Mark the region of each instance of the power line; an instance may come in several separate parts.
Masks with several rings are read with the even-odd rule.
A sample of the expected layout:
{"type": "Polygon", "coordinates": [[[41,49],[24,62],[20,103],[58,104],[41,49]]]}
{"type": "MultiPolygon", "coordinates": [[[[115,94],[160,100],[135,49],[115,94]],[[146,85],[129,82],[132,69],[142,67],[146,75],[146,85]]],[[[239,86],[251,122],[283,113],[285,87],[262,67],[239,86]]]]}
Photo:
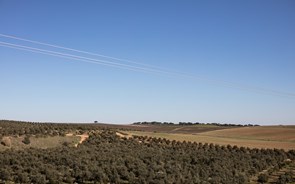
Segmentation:
{"type": "MultiPolygon", "coordinates": [[[[45,52],[40,51],[31,49],[25,48],[9,45],[7,45],[0,43],[0,46],[9,48],[13,48],[14,49],[26,51],[36,53],[52,56],[57,56],[55,57],[63,58],[67,59],[80,61],[89,63],[102,65],[107,66],[119,68],[124,69],[135,71],[139,71],[137,70],[133,70],[135,69],[120,66],[108,64],[107,63],[103,63],[95,62],[83,59],[75,58],[76,57],[65,56],[57,54],[56,54],[45,52]]],[[[141,71],[144,72],[146,71],[141,71]]]]}
{"type": "Polygon", "coordinates": [[[262,93],[266,94],[286,97],[290,97],[294,98],[295,94],[291,93],[256,87],[236,84],[234,83],[225,81],[202,78],[191,75],[185,74],[178,72],[174,72],[162,70],[158,70],[151,68],[145,67],[141,67],[118,63],[104,60],[101,60],[85,57],[59,52],[51,51],[52,50],[41,49],[33,47],[23,46],[25,45],[14,44],[7,42],[1,42],[0,40],[0,46],[21,50],[38,53],[54,56],[68,59],[72,59],[85,62],[103,65],[113,67],[121,68],[139,72],[152,73],[162,74],[177,77],[187,78],[195,80],[201,80],[216,84],[216,85],[243,90],[250,91],[258,93],[262,93]]]}
{"type": "MultiPolygon", "coordinates": [[[[86,57],[76,56],[78,55],[67,54],[60,52],[59,52],[31,47],[21,45],[17,44],[14,44],[6,42],[1,42],[0,40],[0,45],[4,47],[14,48],[15,49],[27,51],[44,54],[54,56],[70,59],[73,59],[90,63],[98,64],[102,64],[107,66],[123,68],[124,69],[131,69],[134,71],[145,72],[161,74],[164,74],[172,76],[189,78],[193,79],[197,79],[196,78],[195,76],[186,75],[181,73],[174,73],[166,71],[147,68],[142,67],[134,66],[118,63],[102,60],[95,59],[86,57]]],[[[199,81],[200,80],[205,80],[211,82],[218,82],[216,81],[203,78],[197,78],[199,81]]],[[[225,87],[230,87],[228,86],[227,86],[225,87]]]]}
{"type": "Polygon", "coordinates": [[[12,39],[16,40],[23,41],[27,42],[51,47],[65,50],[72,51],[79,53],[87,54],[89,55],[101,57],[109,59],[113,59],[114,60],[126,62],[138,65],[155,68],[156,69],[164,69],[157,66],[147,64],[133,61],[126,59],[119,58],[96,53],[80,50],[67,47],[61,46],[59,45],[46,43],[33,40],[29,39],[22,38],[10,35],[0,33],[0,36],[3,37],[12,39]]]}
{"type": "MultiPolygon", "coordinates": [[[[93,53],[94,52],[85,51],[77,49],[67,47],[54,44],[46,43],[34,40],[23,38],[18,37],[16,36],[4,34],[0,33],[0,37],[3,37],[16,40],[27,42],[40,45],[47,46],[60,49],[71,51],[79,53],[86,54],[94,56],[103,57],[103,58],[112,59],[117,61],[121,61],[142,66],[147,67],[150,69],[161,70],[166,72],[173,73],[177,75],[187,75],[174,70],[167,70],[167,68],[163,68],[158,66],[133,61],[128,59],[124,59],[116,57],[109,56],[101,54],[93,53]]],[[[206,79],[203,77],[202,76],[202,80],[212,80],[210,79],[206,79]]]]}
{"type": "MultiPolygon", "coordinates": [[[[23,41],[36,44],[47,46],[60,49],[77,52],[80,53],[87,54],[95,56],[103,57],[116,60],[119,61],[123,61],[135,64],[149,67],[148,70],[152,70],[157,69],[154,71],[158,72],[163,73],[163,72],[167,74],[167,73],[171,74],[188,78],[192,78],[200,80],[203,80],[216,83],[223,83],[223,85],[232,85],[236,86],[238,85],[231,82],[226,81],[209,79],[207,78],[194,76],[178,72],[179,71],[175,71],[169,70],[155,66],[137,62],[125,59],[118,58],[90,52],[71,48],[58,45],[55,44],[51,44],[33,40],[5,34],[1,34],[0,32],[0,36],[7,38],[23,41]]],[[[101,62],[106,62],[103,60],[98,60],[101,62]]],[[[267,89],[260,88],[260,90],[265,90],[267,89]]],[[[274,92],[276,91],[272,90],[270,90],[274,92]]],[[[119,63],[114,63],[117,64],[119,63]]],[[[142,69],[144,68],[139,68],[142,69]]],[[[230,86],[225,86],[228,87],[230,86]]]]}
{"type": "MultiPolygon", "coordinates": [[[[179,77],[192,78],[200,80],[203,80],[211,82],[217,82],[221,83],[221,81],[212,80],[189,75],[178,72],[173,72],[169,71],[152,69],[152,68],[134,66],[130,65],[113,62],[104,60],[100,60],[86,57],[76,56],[78,55],[67,54],[60,52],[53,51],[44,49],[41,49],[33,47],[23,46],[25,45],[14,44],[7,42],[2,42],[0,41],[1,46],[8,46],[11,48],[23,48],[18,50],[35,51],[44,54],[49,54],[53,56],[63,56],[67,58],[76,58],[76,60],[81,60],[86,61],[84,60],[90,61],[97,64],[101,63],[108,64],[108,66],[119,66],[122,68],[129,68],[140,71],[151,72],[155,73],[162,74],[179,77]]],[[[225,83],[227,82],[222,82],[225,83]]]]}
{"type": "Polygon", "coordinates": [[[6,42],[2,42],[0,41],[1,46],[10,46],[10,48],[22,48],[22,50],[30,51],[34,51],[45,54],[45,53],[49,54],[53,56],[62,56],[68,58],[75,58],[79,60],[90,61],[92,61],[92,63],[100,64],[102,63],[109,66],[117,66],[123,68],[129,68],[140,71],[144,71],[157,73],[164,74],[168,74],[168,72],[158,70],[154,69],[147,68],[145,67],[141,67],[124,64],[114,62],[103,60],[96,59],[85,57],[59,52],[43,49],[41,49],[33,47],[23,46],[25,45],[14,44],[6,42]]]}

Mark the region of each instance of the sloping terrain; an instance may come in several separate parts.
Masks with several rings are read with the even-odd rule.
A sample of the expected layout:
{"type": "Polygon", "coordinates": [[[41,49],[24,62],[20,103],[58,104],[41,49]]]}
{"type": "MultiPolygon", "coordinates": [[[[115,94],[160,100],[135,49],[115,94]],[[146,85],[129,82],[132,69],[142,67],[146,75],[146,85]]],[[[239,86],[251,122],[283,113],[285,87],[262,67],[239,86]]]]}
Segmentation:
{"type": "Polygon", "coordinates": [[[184,141],[188,141],[217,144],[222,145],[236,145],[241,147],[258,148],[268,148],[272,149],[275,148],[279,149],[290,150],[295,149],[295,126],[263,126],[259,127],[248,127],[236,128],[213,130],[208,130],[204,132],[191,134],[185,133],[167,133],[150,132],[140,131],[130,131],[124,132],[131,135],[147,136],[165,138],[171,140],[184,141]]]}
{"type": "Polygon", "coordinates": [[[209,125],[176,125],[178,124],[172,125],[153,125],[149,124],[147,125],[105,125],[105,127],[110,128],[119,128],[126,130],[126,129],[131,130],[141,131],[150,132],[170,133],[192,134],[196,133],[200,133],[210,131],[228,129],[235,128],[237,127],[230,127],[232,126],[225,127],[221,126],[209,125]]]}
{"type": "Polygon", "coordinates": [[[258,127],[245,127],[233,129],[219,130],[214,131],[210,132],[205,132],[198,135],[222,140],[229,140],[230,143],[235,141],[237,145],[245,146],[253,148],[257,147],[258,148],[275,148],[288,150],[295,149],[295,126],[262,126],[258,127]]]}
{"type": "MultiPolygon", "coordinates": [[[[277,139],[283,145],[284,136],[273,135],[276,131],[275,126],[272,133],[265,130],[271,127],[253,128],[253,130],[257,130],[256,134],[251,134],[252,138],[246,137],[239,138],[240,133],[250,135],[248,128],[216,129],[220,127],[204,125],[182,126],[177,125],[137,126],[142,129],[147,127],[151,130],[157,129],[162,131],[131,131],[122,125],[118,128],[114,128],[115,124],[109,127],[102,127],[96,124],[71,124],[37,123],[0,121],[0,134],[2,151],[0,149],[0,183],[135,183],[206,183],[210,184],[223,183],[244,183],[255,182],[261,179],[261,174],[268,174],[269,181],[294,180],[294,165],[286,165],[286,161],[294,164],[295,156],[295,150],[263,149],[257,149],[259,141],[271,144],[277,139]],[[254,147],[254,149],[241,147],[242,140],[254,147]],[[178,133],[182,130],[186,133],[178,133]],[[261,136],[259,132],[265,132],[261,136]],[[272,141],[267,140],[270,136],[272,141]]],[[[292,131],[290,126],[281,131],[288,138],[286,143],[293,144],[292,131]]]]}
{"type": "Polygon", "coordinates": [[[166,183],[170,184],[175,183],[206,183],[210,184],[223,183],[234,183],[239,184],[248,183],[251,176],[271,167],[283,168],[285,160],[295,158],[295,152],[287,152],[280,150],[265,150],[241,148],[230,146],[172,141],[164,139],[143,137],[136,137],[126,138],[121,136],[125,134],[118,135],[114,131],[106,130],[98,133],[93,133],[81,144],[76,147],[63,146],[54,148],[44,149],[32,148],[19,151],[9,149],[0,153],[0,183],[58,183],[166,183]]]}
{"type": "Polygon", "coordinates": [[[207,132],[200,134],[203,135],[218,137],[225,137],[230,138],[245,139],[249,139],[269,141],[295,142],[295,126],[259,126],[257,127],[245,127],[233,129],[228,129],[218,130],[211,132],[207,132]]]}

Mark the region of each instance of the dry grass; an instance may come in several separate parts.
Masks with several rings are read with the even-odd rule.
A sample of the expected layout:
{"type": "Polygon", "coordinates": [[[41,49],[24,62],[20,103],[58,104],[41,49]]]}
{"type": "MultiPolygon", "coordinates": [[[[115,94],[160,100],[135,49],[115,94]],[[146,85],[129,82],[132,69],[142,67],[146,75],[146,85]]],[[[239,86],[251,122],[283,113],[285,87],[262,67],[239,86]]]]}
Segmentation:
{"type": "Polygon", "coordinates": [[[11,141],[10,137],[3,137],[1,141],[1,145],[8,147],[11,147],[11,141]]]}
{"type": "Polygon", "coordinates": [[[258,127],[245,127],[233,129],[216,130],[216,131],[202,133],[201,135],[211,136],[218,137],[223,137],[241,139],[252,139],[256,140],[273,141],[290,142],[294,142],[295,144],[295,126],[262,126],[258,127]]]}
{"type": "Polygon", "coordinates": [[[278,126],[274,126],[270,127],[247,127],[230,129],[218,130],[207,132],[195,134],[191,134],[161,133],[147,132],[131,131],[125,132],[132,135],[138,135],[164,138],[172,140],[183,141],[192,141],[206,143],[212,143],[222,145],[234,145],[252,148],[274,148],[288,150],[295,149],[295,126],[282,127],[278,126]]]}
{"type": "Polygon", "coordinates": [[[78,141],[79,141],[79,137],[74,137],[76,136],[70,137],[64,136],[55,136],[53,137],[38,138],[34,137],[30,138],[31,141],[30,146],[32,147],[45,149],[50,148],[61,146],[62,144],[66,142],[70,144],[72,144],[78,141]]]}
{"type": "Polygon", "coordinates": [[[116,135],[122,138],[124,137],[128,138],[132,137],[132,135],[120,132],[116,132],[116,135]]]}
{"type": "Polygon", "coordinates": [[[9,138],[11,142],[11,146],[9,147],[2,145],[0,145],[0,151],[1,151],[12,148],[18,150],[19,150],[32,147],[33,148],[39,148],[44,149],[57,147],[62,146],[65,142],[71,145],[72,145],[80,140],[80,137],[72,136],[67,136],[41,137],[36,137],[34,136],[30,137],[30,144],[27,145],[22,142],[22,141],[24,137],[23,136],[19,137],[15,137],[11,136],[9,138]]]}

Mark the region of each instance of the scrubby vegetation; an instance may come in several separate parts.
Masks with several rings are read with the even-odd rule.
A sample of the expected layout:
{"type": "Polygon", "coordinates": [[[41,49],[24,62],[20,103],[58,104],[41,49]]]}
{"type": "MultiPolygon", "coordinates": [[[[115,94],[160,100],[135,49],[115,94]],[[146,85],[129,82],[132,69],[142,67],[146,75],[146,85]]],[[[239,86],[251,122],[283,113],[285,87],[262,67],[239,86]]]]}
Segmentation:
{"type": "Polygon", "coordinates": [[[103,128],[95,124],[83,124],[61,123],[47,123],[25,122],[16,121],[4,120],[0,120],[0,134],[2,137],[7,136],[21,136],[25,135],[28,136],[32,135],[39,136],[58,136],[56,135],[64,136],[66,133],[71,132],[76,132],[80,134],[87,131],[104,129],[103,128]]]}
{"type": "MultiPolygon", "coordinates": [[[[12,181],[18,183],[156,183],[215,183],[248,183],[251,177],[266,169],[278,170],[288,164],[287,159],[295,160],[295,150],[287,151],[275,149],[252,149],[243,147],[231,146],[222,146],[211,144],[204,144],[195,142],[179,141],[173,141],[165,139],[140,136],[127,137],[118,135],[118,131],[98,128],[94,132],[91,128],[96,126],[88,125],[60,124],[52,124],[18,123],[14,122],[11,126],[2,127],[6,123],[1,124],[1,133],[6,131],[5,135],[13,135],[8,132],[19,133],[25,131],[24,135],[32,135],[39,132],[44,132],[51,136],[53,132],[60,132],[64,133],[75,130],[84,131],[91,136],[76,147],[65,144],[61,147],[45,149],[31,148],[20,150],[8,149],[4,151],[0,152],[0,181],[12,181]]],[[[280,177],[280,181],[288,181],[293,179],[287,174],[285,174],[280,177]]],[[[262,176],[258,179],[263,180],[262,176]]]]}

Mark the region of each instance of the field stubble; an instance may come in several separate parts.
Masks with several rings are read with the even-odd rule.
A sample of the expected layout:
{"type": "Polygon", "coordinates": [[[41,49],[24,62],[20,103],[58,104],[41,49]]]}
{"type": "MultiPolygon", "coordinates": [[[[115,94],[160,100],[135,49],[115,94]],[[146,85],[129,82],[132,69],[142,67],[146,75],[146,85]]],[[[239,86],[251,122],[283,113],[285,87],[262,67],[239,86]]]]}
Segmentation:
{"type": "Polygon", "coordinates": [[[252,148],[268,148],[272,149],[274,148],[288,150],[295,149],[295,126],[262,126],[258,127],[248,127],[234,128],[218,130],[214,130],[198,133],[174,133],[171,130],[169,133],[163,132],[132,131],[125,131],[126,134],[134,135],[156,137],[164,138],[172,140],[183,141],[190,141],[206,143],[212,143],[222,145],[234,145],[252,148]]]}

